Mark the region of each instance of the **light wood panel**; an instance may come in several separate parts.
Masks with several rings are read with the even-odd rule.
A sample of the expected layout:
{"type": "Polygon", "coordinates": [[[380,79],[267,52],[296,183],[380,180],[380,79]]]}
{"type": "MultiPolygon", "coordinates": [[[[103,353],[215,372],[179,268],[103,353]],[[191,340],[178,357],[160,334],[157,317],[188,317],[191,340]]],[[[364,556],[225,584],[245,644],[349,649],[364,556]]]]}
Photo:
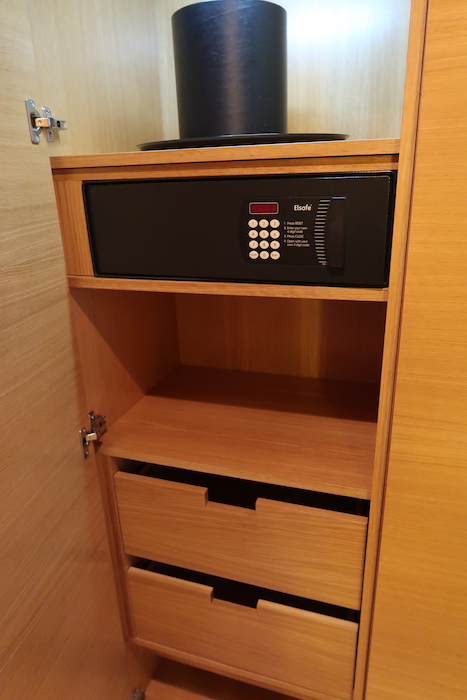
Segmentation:
{"type": "Polygon", "coordinates": [[[40,79],[35,88],[37,101],[50,107],[55,117],[67,120],[68,131],[61,132],[57,140],[48,146],[50,153],[69,154],[109,152],[135,150],[138,143],[153,140],[160,131],[162,112],[160,97],[158,62],[160,53],[157,36],[157,4],[151,0],[135,0],[129,3],[124,0],[81,0],[77,2],[63,2],[59,0],[29,0],[30,14],[40,79]]]}
{"type": "Polygon", "coordinates": [[[330,131],[349,134],[351,138],[375,138],[396,137],[400,136],[410,4],[410,0],[327,0],[325,4],[318,0],[279,0],[288,12],[289,131],[330,131]]]}
{"type": "Polygon", "coordinates": [[[176,298],[180,356],[182,364],[258,372],[264,372],[354,381],[379,383],[384,332],[385,305],[311,300],[222,297],[201,297],[193,295],[184,295],[176,298]],[[204,332],[200,334],[200,328],[209,333],[209,343],[204,332]]]}
{"type": "Polygon", "coordinates": [[[300,687],[313,698],[313,690],[332,698],[351,699],[354,659],[358,624],[261,600],[255,609],[213,598],[213,589],[206,586],[131,567],[128,576],[138,637],[199,657],[227,664],[240,672],[244,670],[283,683],[300,687]]]}
{"type": "Polygon", "coordinates": [[[87,409],[105,415],[109,426],[122,415],[161,379],[178,364],[178,350],[173,300],[171,295],[149,295],[135,292],[82,290],[72,291],[72,310],[86,391],[87,409]]]}
{"type": "Polygon", "coordinates": [[[119,457],[276,484],[368,499],[370,492],[376,422],[375,410],[377,387],[364,383],[339,382],[272,375],[186,367],[181,366],[114,424],[102,438],[102,451],[110,456],[119,457]]]}
{"type": "Polygon", "coordinates": [[[38,700],[67,696],[76,700],[86,700],[91,690],[97,697],[128,698],[131,688],[125,667],[125,657],[106,543],[94,461],[82,461],[77,432],[84,418],[82,391],[74,362],[63,257],[46,145],[33,146],[29,140],[24,103],[25,95],[35,96],[37,77],[26,3],[22,0],[6,0],[0,4],[0,47],[2,110],[0,114],[0,148],[3,155],[0,173],[1,210],[0,251],[0,409],[3,432],[0,444],[1,483],[0,510],[0,620],[2,643],[0,647],[0,696],[5,700],[34,696],[38,700]]]}
{"type": "Polygon", "coordinates": [[[256,297],[302,298],[315,299],[328,299],[383,302],[387,301],[388,295],[388,289],[371,289],[340,287],[321,287],[290,285],[230,283],[192,282],[181,281],[113,278],[92,277],[84,275],[68,275],[68,281],[71,288],[103,289],[116,290],[158,292],[191,294],[256,297]]]}
{"type": "Polygon", "coordinates": [[[164,659],[160,663],[156,675],[149,685],[146,691],[146,700],[241,700],[285,700],[284,695],[279,694],[214,674],[164,659]]]}
{"type": "Polygon", "coordinates": [[[365,545],[367,518],[261,498],[257,500],[254,510],[210,502],[205,488],[120,472],[114,476],[124,549],[129,554],[262,587],[359,610],[365,545]]]}
{"type": "MultiPolygon", "coordinates": [[[[287,12],[288,34],[288,132],[333,132],[349,134],[351,138],[375,138],[398,137],[400,132],[410,0],[328,0],[325,5],[319,0],[278,0],[287,12]]],[[[192,3],[186,0],[167,0],[157,4],[161,102],[164,106],[161,126],[158,138],[178,138],[178,114],[176,104],[174,62],[170,18],[175,10],[192,3]]]]}
{"type": "Polygon", "coordinates": [[[467,6],[454,0],[430,0],[408,255],[393,426],[367,692],[367,700],[431,700],[442,698],[462,700],[467,684],[467,577],[465,533],[467,529],[467,483],[466,479],[467,425],[467,322],[465,301],[467,290],[467,258],[465,193],[467,157],[467,94],[461,87],[467,81],[467,6]]]}
{"type": "Polygon", "coordinates": [[[354,694],[354,700],[360,700],[364,697],[366,677],[367,653],[370,638],[377,562],[380,538],[381,521],[391,427],[402,302],[407,248],[407,244],[418,122],[428,0],[413,0],[412,7],[403,122],[401,143],[400,166],[398,177],[391,258],[390,285],[385,334],[374,470],[362,599],[362,612],[359,633],[354,694]]]}

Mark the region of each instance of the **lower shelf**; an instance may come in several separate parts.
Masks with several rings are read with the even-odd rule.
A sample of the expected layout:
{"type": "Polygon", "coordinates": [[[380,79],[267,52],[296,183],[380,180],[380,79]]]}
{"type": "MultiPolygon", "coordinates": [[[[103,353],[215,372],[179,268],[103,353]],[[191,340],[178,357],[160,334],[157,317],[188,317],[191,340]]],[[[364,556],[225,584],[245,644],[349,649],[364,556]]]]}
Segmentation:
{"type": "Polygon", "coordinates": [[[364,499],[370,498],[376,435],[378,387],[370,384],[185,366],[180,366],[112,426],[102,438],[102,452],[111,456],[285,486],[364,499]]]}
{"type": "Polygon", "coordinates": [[[151,682],[146,691],[146,700],[286,700],[286,696],[222,676],[164,659],[162,659],[159,664],[155,678],[151,682]]]}

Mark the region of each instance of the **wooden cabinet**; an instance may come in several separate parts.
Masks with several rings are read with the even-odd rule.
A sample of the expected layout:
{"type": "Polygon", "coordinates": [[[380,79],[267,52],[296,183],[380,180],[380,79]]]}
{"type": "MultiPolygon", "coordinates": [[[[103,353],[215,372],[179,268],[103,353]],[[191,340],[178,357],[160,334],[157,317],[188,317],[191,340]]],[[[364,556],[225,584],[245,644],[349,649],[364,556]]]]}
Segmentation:
{"type": "MultiPolygon", "coordinates": [[[[169,81],[148,21],[123,2],[109,4],[93,22],[94,2],[59,9],[59,2],[29,3],[45,92],[38,93],[25,1],[6,2],[2,11],[5,110],[2,114],[3,169],[1,310],[2,408],[7,421],[2,442],[2,631],[0,695],[11,698],[27,694],[38,700],[67,693],[81,699],[90,692],[122,699],[129,693],[102,534],[92,458],[82,466],[74,437],[86,408],[105,412],[110,427],[97,454],[132,685],[144,687],[157,664],[146,698],[181,700],[211,697],[277,700],[283,696],[391,700],[462,699],[465,694],[465,415],[465,265],[463,188],[465,183],[465,10],[457,0],[431,0],[424,51],[427,1],[414,0],[400,157],[397,142],[343,143],[338,154],[324,144],[267,149],[242,149],[151,155],[138,153],[54,160],[53,165],[67,260],[75,332],[82,372],[75,375],[58,232],[44,145],[34,151],[23,128],[24,95],[38,96],[71,122],[68,143],[55,143],[55,153],[88,153],[133,147],[136,142],[173,136],[174,108],[165,109],[169,81]],[[305,172],[316,165],[320,171],[399,168],[390,287],[386,290],[94,279],[86,238],[80,184],[83,178],[162,176],[232,173],[305,172]],[[131,53],[138,61],[143,41],[160,67],[158,78],[151,77],[150,109],[136,111],[122,84],[140,85],[140,64],[125,62],[125,52],[114,33],[133,38],[131,53]],[[237,487],[256,478],[259,488],[282,488],[282,499],[259,489],[252,497],[257,505],[216,500],[213,476],[237,487]],[[298,410],[308,387],[319,387],[320,403],[327,402],[331,385],[338,388],[338,411],[333,416],[298,410]],[[239,376],[262,381],[254,396],[245,390],[227,405],[213,395],[218,385],[241,384],[239,376]],[[82,55],[83,35],[92,39],[91,29],[112,41],[113,61],[96,60],[95,43],[82,55]],[[284,469],[283,419],[294,432],[295,460],[284,469]],[[311,440],[321,448],[312,470],[299,461],[311,440]],[[274,410],[267,399],[280,382],[282,410],[274,410]],[[154,419],[145,419],[153,410],[164,438],[153,445],[154,419]],[[264,440],[247,430],[260,413],[264,440]],[[219,582],[228,579],[238,587],[219,596],[219,582]],[[378,416],[375,421],[371,386],[379,389],[378,416]],[[307,502],[291,499],[291,491],[315,495],[307,502]],[[353,612],[352,620],[337,616],[335,606],[353,612]],[[105,110],[88,108],[105,93],[105,110]],[[358,405],[348,400],[345,389],[359,395],[358,405]],[[86,404],[79,400],[82,375],[85,384],[86,404]],[[420,76],[424,72],[423,97],[419,115],[420,76]],[[202,421],[215,425],[200,438],[202,421]],[[321,605],[308,610],[296,598],[321,605]],[[251,597],[241,605],[238,586],[251,597]],[[180,382],[193,393],[179,395],[180,382]],[[118,4],[119,23],[111,20],[118,4]]],[[[348,111],[364,137],[398,135],[397,80],[403,61],[385,82],[378,70],[351,83],[340,68],[347,60],[335,51],[346,43],[332,41],[333,70],[353,100],[340,105],[333,130],[344,131],[348,111]]],[[[313,131],[307,115],[315,113],[315,90],[294,89],[298,100],[291,124],[313,131]]],[[[374,64],[394,67],[402,53],[389,46],[374,64]]],[[[140,4],[157,14],[157,34],[162,36],[161,7],[145,1],[140,4]]],[[[361,63],[369,64],[358,35],[355,42],[361,63]]],[[[409,4],[390,2],[395,17],[409,4]]],[[[370,43],[380,46],[383,38],[376,31],[370,43]]]]}
{"type": "MultiPolygon", "coordinates": [[[[378,401],[387,402],[392,390],[392,377],[381,383],[383,351],[395,343],[395,335],[384,335],[387,300],[397,295],[402,277],[394,273],[389,290],[94,277],[81,191],[83,182],[188,177],[397,171],[398,142],[384,141],[227,148],[53,159],[54,177],[71,287],[74,320],[89,408],[107,416],[108,428],[97,449],[114,556],[116,577],[127,639],[166,658],[298,698],[353,698],[358,634],[364,639],[369,618],[361,603],[372,599],[376,538],[367,534],[370,505],[384,478],[385,431],[378,419],[378,401]]],[[[405,230],[402,225],[394,231],[394,265],[404,247],[405,230]]],[[[370,527],[378,532],[380,508],[371,508],[370,527]]]]}

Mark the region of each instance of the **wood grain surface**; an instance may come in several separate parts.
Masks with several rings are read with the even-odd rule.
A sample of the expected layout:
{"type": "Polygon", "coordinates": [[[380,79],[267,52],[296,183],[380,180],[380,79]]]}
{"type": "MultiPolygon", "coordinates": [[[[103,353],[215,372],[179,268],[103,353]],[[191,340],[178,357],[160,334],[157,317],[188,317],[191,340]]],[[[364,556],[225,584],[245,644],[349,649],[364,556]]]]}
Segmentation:
{"type": "Polygon", "coordinates": [[[400,166],[398,173],[391,260],[391,266],[383,358],[381,374],[381,384],[373,482],[362,600],[362,611],[359,634],[354,694],[353,700],[362,700],[365,690],[368,649],[371,631],[375,586],[381,529],[381,520],[384,498],[395,386],[397,375],[397,361],[408,239],[408,233],[417,136],[428,0],[413,0],[412,5],[403,120],[401,139],[400,166]]]}
{"type": "Polygon", "coordinates": [[[28,0],[35,49],[39,70],[39,79],[36,85],[37,99],[50,107],[56,118],[67,120],[67,131],[61,132],[54,143],[49,144],[49,154],[73,154],[124,151],[136,149],[138,143],[152,140],[162,121],[162,106],[160,98],[160,73],[158,69],[160,50],[157,41],[158,13],[157,6],[165,3],[148,0],[135,0],[130,4],[124,0],[81,0],[69,3],[58,0],[28,0]]]}
{"type": "Polygon", "coordinates": [[[308,689],[311,697],[314,691],[344,700],[352,697],[354,661],[358,624],[259,599],[256,609],[213,598],[213,588],[132,567],[128,573],[136,629],[139,637],[204,658],[230,665],[239,670],[262,675],[271,679],[308,689]]]}
{"type": "Polygon", "coordinates": [[[169,295],[151,295],[135,292],[109,291],[80,289],[72,291],[71,307],[84,380],[88,410],[105,415],[109,426],[126,412],[149,391],[152,387],[178,364],[178,351],[173,298],[169,295]]]}
{"type": "Polygon", "coordinates": [[[77,435],[86,417],[82,389],[75,365],[68,304],[64,262],[46,143],[35,146],[29,141],[24,100],[25,96],[35,97],[38,83],[26,1],[6,0],[0,4],[0,91],[2,95],[0,142],[3,163],[0,172],[0,212],[0,408],[3,434],[0,445],[1,494],[0,499],[0,695],[3,700],[31,697],[40,700],[63,697],[84,700],[92,693],[99,697],[125,700],[131,691],[112,578],[94,460],[83,461],[77,435]]]}
{"type": "Polygon", "coordinates": [[[54,184],[60,223],[66,268],[68,274],[94,275],[93,265],[89,243],[86,217],[83,200],[82,183],[78,181],[63,181],[55,180],[54,184]]]}
{"type": "Polygon", "coordinates": [[[383,139],[316,142],[307,143],[221,147],[164,150],[160,151],[132,151],[125,153],[102,153],[91,155],[51,156],[52,169],[61,173],[65,170],[73,169],[82,170],[97,168],[122,167],[129,168],[135,166],[140,168],[162,165],[190,163],[228,163],[237,161],[287,159],[320,158],[351,158],[363,156],[373,157],[398,155],[400,143],[398,139],[383,139]]]}
{"type": "Polygon", "coordinates": [[[284,695],[276,693],[198,669],[178,663],[163,659],[158,666],[157,673],[146,691],[146,700],[240,700],[284,700],[284,695]]]}
{"type": "Polygon", "coordinates": [[[370,493],[376,428],[375,407],[378,389],[369,384],[320,380],[272,375],[186,367],[181,366],[140,401],[109,429],[102,439],[102,451],[110,456],[119,457],[276,484],[368,499],[370,493]]]}
{"type": "MultiPolygon", "coordinates": [[[[224,161],[218,158],[211,160],[200,158],[193,163],[183,158],[183,151],[179,157],[179,162],[148,165],[137,165],[101,167],[82,167],[54,170],[54,177],[58,180],[77,180],[82,181],[135,179],[209,177],[289,175],[307,175],[311,173],[336,173],[398,171],[398,156],[394,154],[384,155],[370,155],[311,157],[299,157],[298,153],[293,158],[281,157],[278,150],[278,158],[261,158],[247,160],[236,158],[224,161]]],[[[96,160],[106,156],[95,156],[96,160]]]]}
{"type": "Polygon", "coordinates": [[[407,700],[464,699],[467,685],[467,559],[466,554],[467,508],[467,430],[467,320],[465,299],[467,291],[467,216],[465,201],[467,154],[467,94],[463,87],[467,79],[467,6],[454,0],[430,0],[412,207],[396,393],[374,621],[371,644],[367,700],[407,700]]]}
{"type": "Polygon", "coordinates": [[[386,302],[388,297],[388,289],[370,289],[339,287],[325,287],[290,285],[230,283],[226,282],[211,282],[134,279],[97,277],[82,275],[68,275],[69,288],[79,288],[172,293],[233,296],[323,299],[386,302]]]}
{"type": "Polygon", "coordinates": [[[209,501],[207,488],[119,472],[114,476],[124,550],[129,554],[213,575],[353,609],[359,609],[366,535],[367,518],[260,498],[252,510],[209,501]]]}
{"type": "Polygon", "coordinates": [[[330,0],[323,3],[319,0],[278,0],[287,9],[288,25],[288,96],[289,112],[288,129],[292,132],[313,131],[329,131],[349,134],[351,139],[399,137],[401,126],[410,5],[410,0],[330,0]]]}
{"type": "Polygon", "coordinates": [[[176,302],[180,359],[182,364],[238,370],[378,383],[380,378],[385,316],[385,304],[349,303],[336,300],[329,301],[270,298],[246,298],[219,296],[204,297],[193,295],[176,296],[176,302]],[[204,333],[199,329],[209,330],[209,343],[204,333]]]}

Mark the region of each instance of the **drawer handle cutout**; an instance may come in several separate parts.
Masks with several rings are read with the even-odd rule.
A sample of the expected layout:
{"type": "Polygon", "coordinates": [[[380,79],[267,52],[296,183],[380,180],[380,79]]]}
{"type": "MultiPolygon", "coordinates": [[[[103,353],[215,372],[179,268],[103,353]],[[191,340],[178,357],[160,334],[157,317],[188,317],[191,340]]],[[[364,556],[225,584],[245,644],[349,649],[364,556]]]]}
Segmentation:
{"type": "Polygon", "coordinates": [[[215,576],[176,567],[162,563],[139,559],[132,562],[133,567],[164,575],[173,578],[192,582],[213,588],[212,598],[251,608],[256,608],[259,600],[263,600],[294,608],[317,613],[336,618],[358,623],[360,618],[359,611],[354,610],[275,591],[215,576]]]}
{"type": "Polygon", "coordinates": [[[369,512],[369,502],[365,500],[344,496],[309,491],[301,489],[264,483],[159,465],[155,465],[136,462],[128,462],[125,466],[125,471],[147,477],[202,487],[208,489],[208,502],[213,503],[219,503],[254,510],[257,499],[264,499],[317,508],[367,517],[369,512]]]}

